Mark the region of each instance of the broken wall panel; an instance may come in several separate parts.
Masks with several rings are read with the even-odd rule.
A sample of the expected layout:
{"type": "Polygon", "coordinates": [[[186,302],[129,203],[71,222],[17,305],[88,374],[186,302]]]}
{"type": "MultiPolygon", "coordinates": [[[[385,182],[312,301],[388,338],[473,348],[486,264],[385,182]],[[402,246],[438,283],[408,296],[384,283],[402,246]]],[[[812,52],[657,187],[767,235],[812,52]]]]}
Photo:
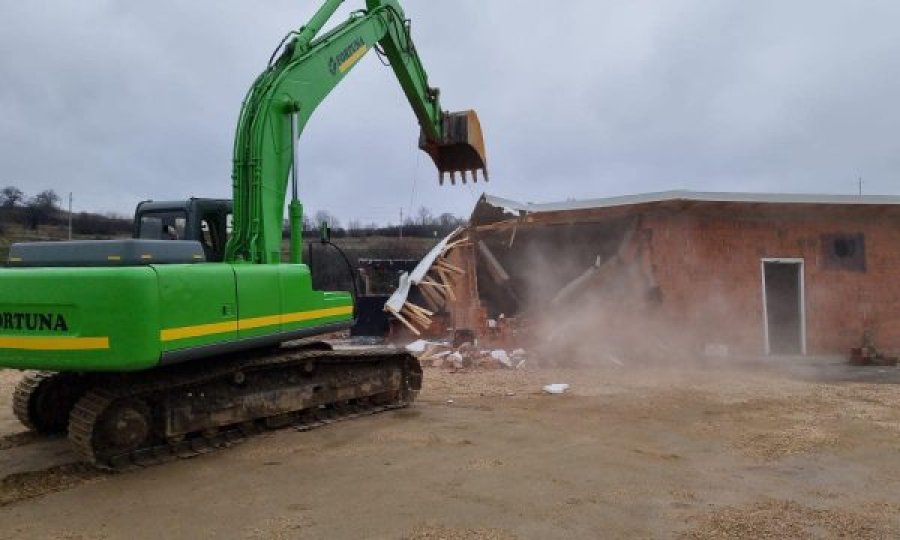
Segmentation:
{"type": "Polygon", "coordinates": [[[475,235],[481,247],[477,264],[479,294],[490,316],[496,317],[501,314],[514,315],[526,309],[548,303],[565,286],[595,264],[598,259],[605,260],[615,255],[627,231],[636,225],[632,217],[597,223],[522,223],[512,228],[495,229],[482,227],[477,228],[475,235]],[[507,278],[501,280],[500,272],[507,278]]]}

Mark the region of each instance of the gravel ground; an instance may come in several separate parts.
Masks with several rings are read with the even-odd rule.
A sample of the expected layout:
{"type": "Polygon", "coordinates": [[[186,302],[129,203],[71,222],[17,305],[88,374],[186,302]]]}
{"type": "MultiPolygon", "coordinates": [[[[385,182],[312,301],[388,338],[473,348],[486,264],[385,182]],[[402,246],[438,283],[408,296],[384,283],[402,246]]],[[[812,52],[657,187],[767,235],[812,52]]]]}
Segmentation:
{"type": "Polygon", "coordinates": [[[18,373],[0,370],[0,538],[366,538],[451,539],[604,538],[900,538],[900,385],[841,381],[837,371],[792,370],[793,375],[759,366],[741,368],[634,368],[605,366],[591,369],[458,372],[426,369],[425,388],[415,407],[300,433],[289,429],[266,434],[223,452],[126,474],[105,475],[77,462],[64,441],[25,436],[9,412],[9,397],[18,373]],[[542,394],[541,385],[556,382],[571,384],[570,392],[556,396],[542,394]]]}

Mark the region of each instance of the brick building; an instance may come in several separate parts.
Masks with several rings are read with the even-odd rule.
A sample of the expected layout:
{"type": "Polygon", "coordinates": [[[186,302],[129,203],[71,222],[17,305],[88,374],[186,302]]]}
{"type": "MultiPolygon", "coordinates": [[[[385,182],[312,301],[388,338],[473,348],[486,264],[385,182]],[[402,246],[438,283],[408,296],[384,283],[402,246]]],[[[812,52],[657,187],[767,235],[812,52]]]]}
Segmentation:
{"type": "Polygon", "coordinates": [[[447,306],[450,328],[469,328],[488,338],[545,313],[556,319],[575,312],[568,326],[580,326],[588,333],[610,328],[609,339],[644,325],[639,338],[674,340],[696,352],[714,355],[845,355],[869,334],[876,345],[888,351],[900,348],[900,197],[674,192],[549,204],[525,204],[485,195],[477,204],[467,233],[470,242],[452,254],[451,261],[466,272],[456,299],[447,306]]]}

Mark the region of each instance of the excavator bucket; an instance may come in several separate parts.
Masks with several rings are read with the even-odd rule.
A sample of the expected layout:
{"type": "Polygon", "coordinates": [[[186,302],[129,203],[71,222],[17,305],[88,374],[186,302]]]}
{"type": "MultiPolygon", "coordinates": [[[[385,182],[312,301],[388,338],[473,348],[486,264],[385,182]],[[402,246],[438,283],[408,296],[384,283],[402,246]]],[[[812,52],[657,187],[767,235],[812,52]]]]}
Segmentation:
{"type": "Polygon", "coordinates": [[[439,183],[443,185],[446,173],[449,177],[451,182],[455,186],[458,172],[463,183],[467,182],[466,172],[470,174],[473,182],[477,182],[479,169],[485,181],[489,180],[487,168],[485,148],[482,131],[478,117],[474,110],[458,112],[445,113],[443,118],[444,140],[439,142],[427,140],[423,134],[420,138],[420,148],[428,153],[434,161],[439,173],[439,183]]]}

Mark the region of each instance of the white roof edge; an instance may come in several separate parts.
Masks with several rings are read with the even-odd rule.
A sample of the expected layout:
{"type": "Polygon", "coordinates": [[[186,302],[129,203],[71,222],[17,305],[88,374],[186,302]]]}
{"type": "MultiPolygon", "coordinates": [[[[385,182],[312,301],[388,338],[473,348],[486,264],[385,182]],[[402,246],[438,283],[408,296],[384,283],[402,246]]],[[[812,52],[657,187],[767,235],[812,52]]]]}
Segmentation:
{"type": "Polygon", "coordinates": [[[865,195],[861,196],[849,195],[821,194],[716,192],[698,192],[683,190],[666,191],[603,198],[547,203],[521,203],[500,197],[484,194],[484,201],[491,205],[516,211],[533,212],[546,212],[600,208],[669,201],[726,202],[808,204],[884,205],[900,205],[900,196],[884,195],[865,195]]]}

